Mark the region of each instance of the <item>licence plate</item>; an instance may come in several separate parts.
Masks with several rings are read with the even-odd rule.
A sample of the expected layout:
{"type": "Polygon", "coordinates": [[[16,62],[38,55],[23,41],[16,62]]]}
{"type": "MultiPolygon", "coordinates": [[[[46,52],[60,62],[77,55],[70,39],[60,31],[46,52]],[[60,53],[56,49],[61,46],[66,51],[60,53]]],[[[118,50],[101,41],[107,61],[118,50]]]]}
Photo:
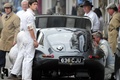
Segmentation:
{"type": "Polygon", "coordinates": [[[75,65],[84,64],[84,57],[82,56],[60,56],[59,59],[59,64],[66,64],[75,65]]]}

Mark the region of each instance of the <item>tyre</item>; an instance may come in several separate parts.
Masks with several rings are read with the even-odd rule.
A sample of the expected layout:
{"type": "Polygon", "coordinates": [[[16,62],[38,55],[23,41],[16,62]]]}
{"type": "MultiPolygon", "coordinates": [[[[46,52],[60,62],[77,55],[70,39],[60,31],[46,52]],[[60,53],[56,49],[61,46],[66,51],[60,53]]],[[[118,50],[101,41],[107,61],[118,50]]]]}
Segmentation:
{"type": "Polygon", "coordinates": [[[32,76],[32,80],[42,80],[42,71],[40,70],[33,70],[32,76]]]}

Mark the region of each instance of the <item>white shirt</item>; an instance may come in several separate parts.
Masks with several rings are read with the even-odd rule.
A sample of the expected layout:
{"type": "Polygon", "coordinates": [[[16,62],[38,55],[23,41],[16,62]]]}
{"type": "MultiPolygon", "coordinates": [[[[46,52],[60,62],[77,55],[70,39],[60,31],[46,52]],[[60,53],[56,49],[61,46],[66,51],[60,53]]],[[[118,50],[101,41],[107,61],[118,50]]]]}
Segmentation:
{"type": "MultiPolygon", "coordinates": [[[[16,14],[20,19],[20,25],[21,25],[21,21],[23,17],[23,14],[27,11],[21,10],[16,13],[16,14]]],[[[20,28],[21,31],[21,26],[20,28]]]]}
{"type": "Polygon", "coordinates": [[[27,11],[21,10],[17,12],[16,14],[20,19],[24,16],[22,15],[27,11]]]}
{"type": "Polygon", "coordinates": [[[87,16],[91,18],[93,26],[92,25],[91,30],[96,31],[98,31],[100,26],[100,22],[98,16],[97,18],[96,12],[95,14],[92,10],[88,13],[85,13],[84,16],[87,16]]]}
{"type": "Polygon", "coordinates": [[[21,27],[20,25],[21,29],[21,30],[26,31],[29,35],[28,27],[32,28],[34,31],[34,33],[36,33],[35,20],[35,15],[34,17],[35,14],[30,8],[28,9],[27,10],[22,16],[23,16],[21,20],[21,27]]]}
{"type": "Polygon", "coordinates": [[[110,65],[114,65],[115,57],[110,47],[110,46],[106,40],[102,39],[103,40],[100,40],[99,44],[100,48],[104,51],[105,55],[105,57],[104,66],[108,66],[107,67],[110,65]]]}

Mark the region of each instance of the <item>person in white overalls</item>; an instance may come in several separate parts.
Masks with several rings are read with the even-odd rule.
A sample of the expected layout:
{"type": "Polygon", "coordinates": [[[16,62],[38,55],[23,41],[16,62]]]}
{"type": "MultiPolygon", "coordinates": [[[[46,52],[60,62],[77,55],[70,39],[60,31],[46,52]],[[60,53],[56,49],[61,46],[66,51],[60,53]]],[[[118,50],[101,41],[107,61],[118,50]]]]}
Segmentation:
{"type": "Polygon", "coordinates": [[[34,22],[35,18],[34,16],[35,14],[34,12],[37,8],[37,0],[31,0],[28,2],[29,6],[29,7],[26,12],[25,12],[21,21],[22,21],[21,23],[21,27],[22,31],[19,32],[17,36],[17,41],[18,53],[17,58],[13,67],[11,71],[11,75],[9,75],[13,78],[14,78],[18,75],[22,68],[22,80],[32,80],[32,64],[35,52],[35,48],[38,47],[38,42],[36,40],[36,33],[35,20],[34,22]]]}
{"type": "MultiPolygon", "coordinates": [[[[10,72],[16,60],[18,53],[18,47],[16,43],[10,50],[9,55],[9,59],[11,63],[10,70],[10,72]]],[[[16,14],[20,19],[20,21],[23,17],[24,19],[23,14],[27,11],[28,7],[28,0],[22,0],[21,3],[22,10],[18,11],[16,14]]],[[[21,77],[21,71],[20,74],[17,76],[21,77]]],[[[21,27],[20,30],[21,32],[21,27]]]]}

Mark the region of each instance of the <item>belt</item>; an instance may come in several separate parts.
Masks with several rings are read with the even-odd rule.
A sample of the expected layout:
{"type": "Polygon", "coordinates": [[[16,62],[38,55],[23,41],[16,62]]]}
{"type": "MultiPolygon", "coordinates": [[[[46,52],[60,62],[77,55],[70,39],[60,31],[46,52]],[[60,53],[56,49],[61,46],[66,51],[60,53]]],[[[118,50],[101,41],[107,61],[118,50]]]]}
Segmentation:
{"type": "Polygon", "coordinates": [[[119,27],[117,28],[111,28],[113,29],[110,28],[107,30],[112,31],[114,30],[119,31],[119,27]]]}

